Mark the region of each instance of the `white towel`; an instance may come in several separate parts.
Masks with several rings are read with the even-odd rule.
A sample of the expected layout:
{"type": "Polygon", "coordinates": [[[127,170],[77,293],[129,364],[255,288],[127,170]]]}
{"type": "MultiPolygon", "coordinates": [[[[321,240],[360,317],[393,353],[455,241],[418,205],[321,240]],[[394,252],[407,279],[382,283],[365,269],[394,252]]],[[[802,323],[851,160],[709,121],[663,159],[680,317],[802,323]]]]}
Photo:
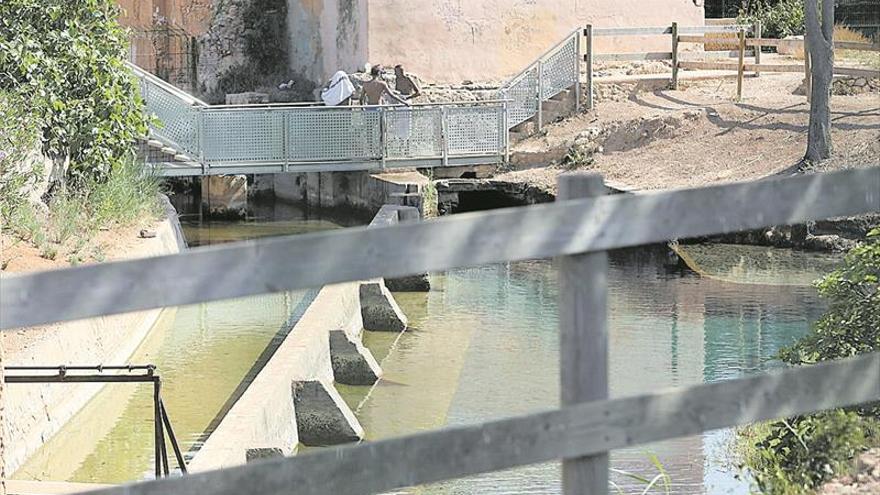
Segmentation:
{"type": "Polygon", "coordinates": [[[328,87],[321,92],[321,97],[326,106],[336,106],[343,102],[354,94],[354,87],[345,71],[339,71],[334,74],[328,87]]]}

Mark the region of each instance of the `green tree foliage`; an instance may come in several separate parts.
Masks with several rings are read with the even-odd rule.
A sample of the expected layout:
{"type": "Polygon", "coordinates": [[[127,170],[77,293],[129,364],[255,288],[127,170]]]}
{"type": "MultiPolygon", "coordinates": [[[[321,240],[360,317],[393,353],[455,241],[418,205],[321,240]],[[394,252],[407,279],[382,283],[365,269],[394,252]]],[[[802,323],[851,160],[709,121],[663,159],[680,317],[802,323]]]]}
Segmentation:
{"type": "Polygon", "coordinates": [[[103,178],[133,155],[135,139],[146,134],[146,123],[135,80],[124,63],[127,52],[127,34],[117,21],[117,8],[112,0],[1,0],[0,5],[0,90],[12,90],[26,94],[43,126],[43,150],[51,156],[69,156],[71,161],[70,173],[77,178],[103,178]]]}
{"type": "Polygon", "coordinates": [[[0,91],[0,226],[9,224],[14,209],[26,201],[27,193],[41,177],[42,171],[26,165],[32,153],[39,149],[41,129],[39,122],[29,113],[27,100],[15,94],[0,91]]]}
{"type": "MultiPolygon", "coordinates": [[[[773,495],[785,495],[807,493],[821,486],[825,481],[848,470],[855,455],[880,443],[880,404],[875,403],[853,408],[795,417],[766,425],[752,448],[748,448],[744,461],[762,492],[773,495]]],[[[816,284],[819,294],[829,301],[829,310],[814,324],[812,332],[792,346],[781,351],[779,357],[785,362],[795,365],[810,364],[880,351],[880,240],[880,228],[869,233],[867,242],[852,249],[846,256],[844,266],[821,279],[816,284]]]]}
{"type": "Polygon", "coordinates": [[[761,21],[763,28],[762,36],[770,38],[783,38],[794,35],[803,35],[805,31],[805,23],[804,0],[778,0],[766,1],[750,2],[739,11],[739,22],[745,24],[752,24],[757,21],[761,21]]]}

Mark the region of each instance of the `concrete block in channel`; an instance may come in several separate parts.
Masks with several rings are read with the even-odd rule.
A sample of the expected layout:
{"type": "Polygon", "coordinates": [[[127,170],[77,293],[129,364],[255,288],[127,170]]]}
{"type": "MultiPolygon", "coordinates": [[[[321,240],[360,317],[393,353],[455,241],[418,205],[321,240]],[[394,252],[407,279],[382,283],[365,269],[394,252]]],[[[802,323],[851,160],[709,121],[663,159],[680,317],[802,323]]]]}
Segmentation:
{"type": "Polygon", "coordinates": [[[361,284],[359,290],[361,314],[363,322],[363,329],[371,331],[380,331],[401,332],[407,329],[407,318],[400,309],[390,292],[381,281],[379,282],[369,282],[361,284]]]}
{"type": "Polygon", "coordinates": [[[329,339],[331,362],[335,382],[343,384],[360,386],[367,385],[373,385],[381,375],[381,369],[369,349],[350,341],[344,330],[334,330],[329,332],[329,339]]]}
{"type": "Polygon", "coordinates": [[[292,383],[292,391],[299,442],[306,446],[325,446],[356,442],[363,438],[363,429],[352,412],[332,385],[327,387],[320,381],[298,381],[292,383]]]}

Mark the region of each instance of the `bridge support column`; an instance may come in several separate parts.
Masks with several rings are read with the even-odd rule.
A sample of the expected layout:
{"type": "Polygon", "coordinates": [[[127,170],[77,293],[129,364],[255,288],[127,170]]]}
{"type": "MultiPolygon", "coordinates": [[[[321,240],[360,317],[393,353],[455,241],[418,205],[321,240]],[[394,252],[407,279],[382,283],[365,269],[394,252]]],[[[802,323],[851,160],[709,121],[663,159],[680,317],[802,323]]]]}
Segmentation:
{"type": "Polygon", "coordinates": [[[202,208],[206,210],[210,216],[228,217],[239,218],[246,216],[248,207],[247,203],[248,189],[246,175],[230,175],[228,176],[206,176],[201,178],[201,196],[202,208]]]}

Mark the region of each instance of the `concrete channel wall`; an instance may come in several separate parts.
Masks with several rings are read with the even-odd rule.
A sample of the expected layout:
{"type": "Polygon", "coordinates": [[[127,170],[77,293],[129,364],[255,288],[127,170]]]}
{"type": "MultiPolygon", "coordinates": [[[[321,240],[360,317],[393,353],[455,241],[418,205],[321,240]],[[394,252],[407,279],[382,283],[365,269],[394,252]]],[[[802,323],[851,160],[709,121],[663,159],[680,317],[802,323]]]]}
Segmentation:
{"type": "MultiPolygon", "coordinates": [[[[8,345],[14,338],[23,341],[16,351],[7,353],[5,366],[35,366],[125,364],[163,312],[158,309],[19,330],[18,335],[8,336],[8,345]]],[[[7,439],[5,457],[7,473],[13,473],[51,437],[57,433],[105,385],[100,383],[80,384],[7,384],[5,398],[6,407],[5,422],[7,439]]],[[[156,227],[156,237],[144,240],[133,256],[153,256],[176,253],[185,248],[177,215],[165,197],[167,217],[156,227]]]]}
{"type": "MultiPolygon", "coordinates": [[[[354,414],[344,402],[335,387],[336,383],[351,385],[372,385],[381,375],[381,369],[369,350],[364,347],[361,340],[364,330],[399,332],[405,330],[407,321],[382,279],[325,286],[252,382],[189,462],[189,471],[197,472],[240,465],[257,458],[295,455],[298,445],[321,446],[357,441],[363,438],[363,430],[354,414]]],[[[387,206],[381,209],[370,226],[386,225],[419,217],[415,208],[387,206]]]]}

